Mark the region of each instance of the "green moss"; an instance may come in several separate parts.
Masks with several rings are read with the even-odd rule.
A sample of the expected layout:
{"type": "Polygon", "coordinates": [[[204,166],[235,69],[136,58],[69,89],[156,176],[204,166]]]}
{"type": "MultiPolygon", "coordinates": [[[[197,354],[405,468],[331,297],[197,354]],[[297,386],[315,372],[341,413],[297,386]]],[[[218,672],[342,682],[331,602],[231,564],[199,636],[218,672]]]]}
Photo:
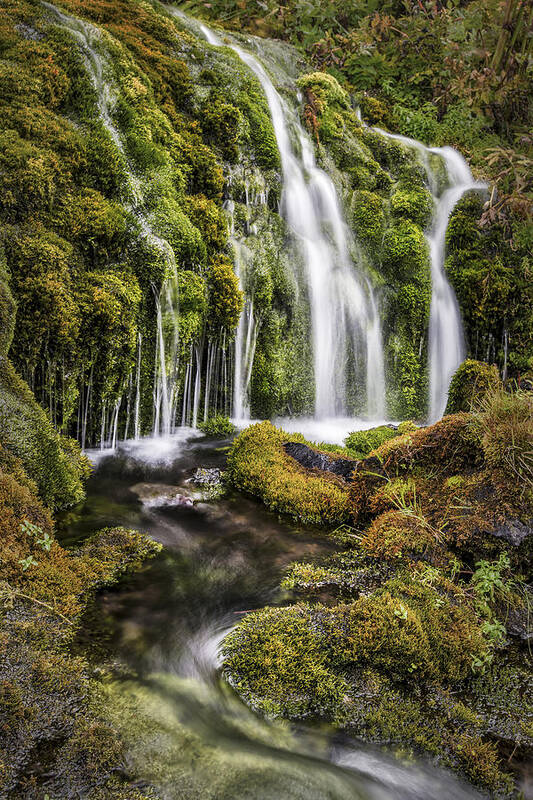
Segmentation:
{"type": "Polygon", "coordinates": [[[311,628],[309,610],[304,606],[294,606],[287,608],[267,608],[247,616],[225,640],[223,645],[224,671],[240,694],[255,708],[268,715],[275,716],[303,717],[309,714],[324,714],[339,702],[345,687],[344,681],[332,673],[327,665],[327,657],[322,636],[311,628]]]}
{"type": "Polygon", "coordinates": [[[390,202],[393,216],[402,217],[410,220],[420,227],[425,228],[431,220],[433,209],[433,201],[431,195],[428,190],[419,188],[415,190],[407,187],[400,187],[392,194],[390,202]]]}
{"type": "Polygon", "coordinates": [[[36,403],[28,387],[16,374],[11,364],[4,357],[0,362],[0,391],[2,395],[2,403],[0,407],[0,444],[20,459],[29,477],[35,481],[40,495],[46,504],[53,508],[71,505],[80,501],[83,497],[82,479],[87,473],[87,461],[80,456],[79,448],[64,444],[62,439],[53,428],[46,414],[36,403]]]}
{"type": "Polygon", "coordinates": [[[383,202],[382,198],[378,195],[369,191],[361,190],[356,195],[352,206],[353,210],[353,222],[358,238],[374,251],[378,250],[382,242],[385,231],[385,215],[383,202]]]}
{"type": "Polygon", "coordinates": [[[453,376],[449,388],[445,414],[469,411],[480,404],[487,393],[498,388],[500,384],[500,379],[496,366],[473,360],[469,358],[462,363],[453,376]]]}
{"type": "Polygon", "coordinates": [[[205,278],[190,270],[180,270],[178,274],[179,296],[179,306],[180,310],[179,321],[179,342],[185,357],[191,342],[199,338],[205,326],[208,303],[208,290],[205,278]]]}
{"type": "Polygon", "coordinates": [[[156,231],[171,245],[178,263],[182,268],[195,268],[206,260],[206,247],[200,232],[183,211],[177,201],[170,199],[162,199],[159,203],[157,209],[153,214],[153,224],[156,231]]]}
{"type": "Polygon", "coordinates": [[[476,614],[466,607],[459,607],[434,590],[406,578],[399,578],[389,581],[375,594],[333,611],[329,636],[334,662],[341,664],[369,664],[404,682],[414,674],[420,679],[435,679],[453,682],[464,679],[470,674],[473,654],[484,654],[486,646],[476,614]]]}
{"type": "Polygon", "coordinates": [[[429,265],[427,244],[421,229],[408,219],[399,219],[393,226],[386,231],[383,243],[383,266],[386,276],[395,282],[407,283],[413,281],[426,282],[429,276],[429,265]]]}
{"type": "Polygon", "coordinates": [[[208,280],[209,292],[209,321],[214,333],[224,330],[231,332],[235,329],[243,306],[243,294],[239,287],[238,279],[233,270],[232,264],[223,258],[213,261],[210,267],[208,280]]]}
{"type": "Polygon", "coordinates": [[[382,425],[372,429],[351,432],[345,440],[345,446],[351,454],[357,457],[364,458],[372,451],[378,447],[384,442],[398,435],[398,431],[387,425],[382,425]]]}
{"type": "Polygon", "coordinates": [[[198,427],[206,436],[217,438],[226,438],[234,434],[237,431],[235,427],[228,417],[227,417],[220,414],[209,418],[200,423],[198,427]]]}
{"type": "Polygon", "coordinates": [[[311,524],[329,526],[348,521],[350,512],[348,488],[329,476],[319,477],[308,473],[286,454],[282,445],[288,441],[303,441],[301,436],[287,434],[266,421],[249,427],[236,438],[228,457],[228,478],[236,488],[261,498],[268,508],[289,514],[311,524]]]}

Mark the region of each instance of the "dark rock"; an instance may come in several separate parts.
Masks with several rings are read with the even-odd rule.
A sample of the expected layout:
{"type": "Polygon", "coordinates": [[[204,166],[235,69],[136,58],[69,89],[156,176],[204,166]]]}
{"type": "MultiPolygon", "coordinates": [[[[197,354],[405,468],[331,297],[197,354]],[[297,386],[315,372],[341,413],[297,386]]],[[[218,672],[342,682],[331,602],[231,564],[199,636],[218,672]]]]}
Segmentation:
{"type": "Polygon", "coordinates": [[[283,445],[286,453],[297,461],[303,467],[309,469],[315,469],[331,473],[340,477],[345,480],[349,480],[357,464],[356,460],[342,457],[338,457],[317,451],[305,444],[292,442],[288,442],[283,445]]]}
{"type": "Polygon", "coordinates": [[[528,523],[524,523],[519,520],[512,520],[510,519],[490,533],[497,538],[503,539],[514,547],[518,547],[529,537],[533,535],[533,520],[529,520],[528,523]]]}

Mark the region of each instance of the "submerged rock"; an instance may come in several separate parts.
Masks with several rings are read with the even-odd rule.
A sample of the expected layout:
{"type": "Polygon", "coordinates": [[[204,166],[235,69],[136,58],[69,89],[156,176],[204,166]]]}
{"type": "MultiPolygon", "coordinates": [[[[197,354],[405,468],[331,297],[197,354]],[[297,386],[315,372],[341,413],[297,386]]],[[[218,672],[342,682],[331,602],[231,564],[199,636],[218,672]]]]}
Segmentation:
{"type": "Polygon", "coordinates": [[[214,486],[222,484],[222,471],[218,468],[197,468],[188,482],[198,486],[214,486]]]}
{"type": "Polygon", "coordinates": [[[139,498],[145,507],[170,506],[178,506],[191,507],[194,503],[193,499],[185,489],[171,485],[155,483],[140,483],[133,486],[132,490],[139,498]]]}
{"type": "Polygon", "coordinates": [[[334,474],[346,480],[349,480],[356,466],[356,461],[353,459],[338,457],[318,451],[305,444],[296,442],[287,442],[282,445],[286,453],[297,461],[302,466],[308,469],[316,469],[334,474]]]}

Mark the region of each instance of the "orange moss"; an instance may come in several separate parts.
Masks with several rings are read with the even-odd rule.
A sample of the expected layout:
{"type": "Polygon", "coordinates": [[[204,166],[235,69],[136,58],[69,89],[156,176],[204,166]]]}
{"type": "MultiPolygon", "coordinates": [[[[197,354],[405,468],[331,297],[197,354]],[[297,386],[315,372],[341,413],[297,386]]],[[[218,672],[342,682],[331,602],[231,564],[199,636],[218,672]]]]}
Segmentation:
{"type": "Polygon", "coordinates": [[[361,546],[368,555],[389,560],[404,558],[435,560],[440,544],[438,533],[432,530],[424,520],[399,510],[392,510],[384,513],[374,520],[363,536],[361,546]]]}

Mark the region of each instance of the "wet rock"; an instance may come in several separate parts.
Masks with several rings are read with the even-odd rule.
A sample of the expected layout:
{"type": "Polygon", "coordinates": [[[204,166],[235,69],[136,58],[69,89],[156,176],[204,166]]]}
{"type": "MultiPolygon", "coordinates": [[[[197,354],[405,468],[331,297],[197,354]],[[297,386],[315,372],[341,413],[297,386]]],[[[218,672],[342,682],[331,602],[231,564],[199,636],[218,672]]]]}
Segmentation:
{"type": "Polygon", "coordinates": [[[192,498],[185,488],[164,484],[154,483],[140,483],[133,486],[132,490],[146,507],[171,506],[178,506],[189,507],[193,506],[193,496],[192,498]]]}
{"type": "Polygon", "coordinates": [[[198,468],[188,482],[197,486],[219,486],[222,482],[222,471],[218,468],[198,468]]]}
{"type": "Polygon", "coordinates": [[[305,444],[293,442],[288,442],[283,445],[286,453],[297,461],[302,466],[307,469],[315,469],[331,473],[340,477],[345,480],[349,480],[356,466],[356,460],[342,457],[338,457],[317,451],[305,444]]]}
{"type": "Polygon", "coordinates": [[[195,492],[194,497],[205,502],[221,499],[226,492],[226,485],[224,484],[222,471],[218,468],[198,468],[187,482],[188,483],[198,488],[199,491],[195,492]]]}

